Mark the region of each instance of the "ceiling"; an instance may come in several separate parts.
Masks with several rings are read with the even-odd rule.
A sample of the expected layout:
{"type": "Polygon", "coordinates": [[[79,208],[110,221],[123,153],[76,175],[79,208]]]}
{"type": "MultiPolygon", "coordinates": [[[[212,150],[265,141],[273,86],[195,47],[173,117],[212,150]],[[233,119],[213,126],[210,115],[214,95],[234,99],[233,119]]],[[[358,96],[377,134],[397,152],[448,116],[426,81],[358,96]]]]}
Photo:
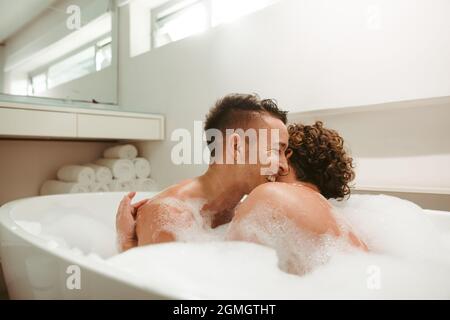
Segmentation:
{"type": "Polygon", "coordinates": [[[45,11],[47,7],[51,5],[58,0],[13,0],[15,1],[7,0],[0,0],[0,43],[2,43],[9,37],[26,25],[29,22],[45,11]]]}

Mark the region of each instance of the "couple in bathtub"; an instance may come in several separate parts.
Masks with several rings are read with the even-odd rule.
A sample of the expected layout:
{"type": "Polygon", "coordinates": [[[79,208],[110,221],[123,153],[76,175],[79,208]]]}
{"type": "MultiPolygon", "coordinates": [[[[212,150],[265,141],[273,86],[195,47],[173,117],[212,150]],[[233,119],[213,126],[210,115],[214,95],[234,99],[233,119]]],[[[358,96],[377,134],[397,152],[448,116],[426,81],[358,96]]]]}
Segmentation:
{"type": "MultiPolygon", "coordinates": [[[[367,250],[366,246],[351,229],[333,210],[327,199],[333,198],[341,199],[350,192],[348,184],[354,177],[352,158],[347,155],[343,147],[343,140],[335,131],[324,128],[320,122],[310,125],[294,124],[287,126],[286,112],[280,110],[273,100],[261,100],[255,95],[232,94],[220,99],[207,115],[205,125],[207,133],[213,130],[223,132],[223,141],[208,140],[209,146],[220,145],[211,151],[212,159],[222,159],[222,161],[212,161],[203,175],[177,184],[166,189],[153,198],[131,203],[135,193],[131,192],[121,200],[117,213],[116,220],[119,248],[123,251],[138,246],[181,240],[178,236],[179,232],[193,227],[214,229],[227,224],[225,239],[254,242],[272,247],[285,253],[295,255],[295,248],[302,245],[298,241],[315,241],[324,237],[336,238],[353,248],[367,250]],[[256,161],[249,161],[249,153],[260,145],[241,133],[254,128],[258,134],[256,140],[266,139],[266,146],[256,161]],[[267,162],[261,160],[263,155],[270,161],[270,169],[266,169],[267,162]]],[[[302,273],[294,268],[288,271],[302,273]]]]}

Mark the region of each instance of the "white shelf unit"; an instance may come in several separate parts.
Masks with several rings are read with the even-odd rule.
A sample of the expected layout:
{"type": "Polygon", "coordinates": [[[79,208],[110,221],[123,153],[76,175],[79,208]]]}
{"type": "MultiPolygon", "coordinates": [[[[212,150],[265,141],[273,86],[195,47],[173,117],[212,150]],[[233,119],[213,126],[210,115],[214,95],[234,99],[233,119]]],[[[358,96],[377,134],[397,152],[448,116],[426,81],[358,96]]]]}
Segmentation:
{"type": "Polygon", "coordinates": [[[358,191],[382,192],[406,193],[428,194],[443,195],[450,195],[450,189],[446,188],[441,188],[421,187],[399,186],[382,186],[360,185],[356,185],[354,189],[358,191]]]}
{"type": "Polygon", "coordinates": [[[127,112],[82,108],[36,105],[12,102],[0,102],[0,137],[31,138],[52,138],[75,139],[128,140],[164,140],[164,116],[156,114],[150,114],[135,112],[127,112]]]}

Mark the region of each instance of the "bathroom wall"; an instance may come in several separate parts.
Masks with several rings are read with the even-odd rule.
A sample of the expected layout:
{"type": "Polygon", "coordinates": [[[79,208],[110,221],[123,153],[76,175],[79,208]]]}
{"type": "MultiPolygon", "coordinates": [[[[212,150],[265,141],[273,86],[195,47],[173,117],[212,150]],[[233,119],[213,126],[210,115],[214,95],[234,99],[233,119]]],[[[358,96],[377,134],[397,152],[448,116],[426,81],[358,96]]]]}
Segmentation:
{"type": "MultiPolygon", "coordinates": [[[[125,107],[166,114],[167,141],[141,144],[142,149],[158,169],[153,175],[163,187],[204,171],[205,165],[176,166],[170,162],[170,151],[175,142],[170,142],[170,133],[177,128],[186,128],[192,131],[194,120],[202,120],[206,112],[218,97],[231,92],[257,92],[263,97],[275,97],[282,107],[293,112],[312,109],[360,106],[396,101],[411,100],[450,95],[450,43],[444,30],[450,30],[450,2],[443,0],[432,1],[420,0],[346,0],[338,2],[330,0],[284,0],[229,25],[223,25],[202,34],[170,44],[132,58],[129,57],[128,7],[121,7],[120,15],[119,103],[125,107]]],[[[423,147],[412,140],[399,149],[385,148],[376,157],[395,157],[399,152],[416,153],[423,155],[423,147]]],[[[384,175],[386,164],[379,167],[367,166],[360,173],[370,185],[372,179],[384,175]]],[[[443,127],[433,125],[434,118],[427,118],[426,126],[432,136],[438,136],[443,127]]],[[[409,171],[404,169],[401,174],[415,174],[414,182],[428,176],[427,170],[420,171],[414,168],[409,171]]],[[[433,144],[433,150],[446,154],[448,148],[433,144]]],[[[448,119],[450,115],[446,108],[440,115],[448,119]]],[[[385,131],[384,137],[396,138],[385,131]]],[[[392,180],[397,179],[392,169],[392,180]]],[[[414,137],[420,136],[420,132],[415,132],[414,137]]]]}
{"type": "Polygon", "coordinates": [[[345,143],[352,154],[358,158],[357,167],[358,171],[357,184],[364,186],[388,186],[400,188],[421,189],[431,190],[433,189],[448,190],[450,195],[450,142],[445,138],[450,136],[450,97],[398,103],[388,103],[367,107],[353,108],[353,110],[338,109],[292,114],[291,121],[310,124],[318,120],[323,121],[325,126],[335,129],[344,137],[345,143]]]}
{"type": "Polygon", "coordinates": [[[356,177],[354,181],[360,192],[375,194],[380,193],[390,194],[413,201],[425,208],[450,211],[450,143],[446,137],[450,137],[450,97],[426,99],[357,107],[348,109],[334,109],[295,113],[291,114],[291,121],[300,123],[311,124],[318,120],[323,121],[324,125],[338,131],[344,138],[345,144],[355,160],[355,166],[356,177]]]}
{"type": "Polygon", "coordinates": [[[3,71],[4,61],[4,54],[5,46],[2,44],[0,44],[0,92],[4,92],[4,75],[3,71]]]}

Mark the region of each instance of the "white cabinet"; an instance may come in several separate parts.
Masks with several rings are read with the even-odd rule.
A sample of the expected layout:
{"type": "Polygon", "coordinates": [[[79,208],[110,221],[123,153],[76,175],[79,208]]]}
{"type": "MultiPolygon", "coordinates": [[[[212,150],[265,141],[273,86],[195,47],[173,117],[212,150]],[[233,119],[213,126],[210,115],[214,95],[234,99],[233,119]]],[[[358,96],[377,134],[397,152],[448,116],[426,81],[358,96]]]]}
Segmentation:
{"type": "Polygon", "coordinates": [[[97,115],[83,114],[77,114],[77,122],[78,138],[94,138],[117,139],[144,140],[157,140],[162,138],[162,119],[158,118],[142,118],[118,116],[97,115]]]}
{"type": "Polygon", "coordinates": [[[31,110],[8,108],[0,108],[0,135],[5,136],[30,137],[60,137],[67,138],[76,136],[76,114],[60,112],[56,112],[37,110],[31,110]]]}
{"type": "Polygon", "coordinates": [[[162,115],[105,110],[81,108],[72,108],[36,105],[20,104],[9,102],[0,102],[0,137],[47,138],[93,139],[132,140],[162,140],[164,136],[164,119],[162,115]]]}

